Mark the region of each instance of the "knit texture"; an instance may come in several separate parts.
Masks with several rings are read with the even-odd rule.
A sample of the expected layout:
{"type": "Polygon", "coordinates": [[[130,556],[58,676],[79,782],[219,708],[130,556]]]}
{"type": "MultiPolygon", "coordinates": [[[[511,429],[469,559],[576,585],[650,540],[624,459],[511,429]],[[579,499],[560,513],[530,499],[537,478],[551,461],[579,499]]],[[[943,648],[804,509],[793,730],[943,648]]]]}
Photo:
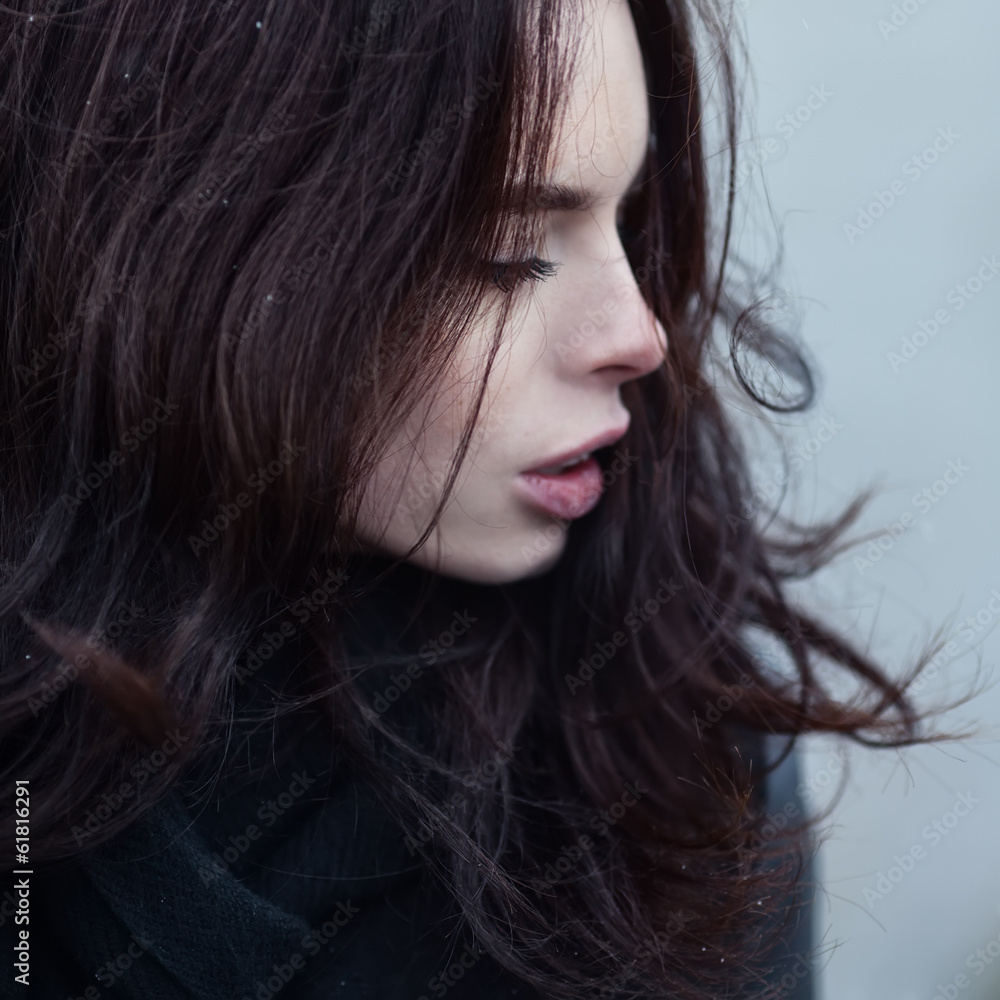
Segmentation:
{"type": "MultiPolygon", "coordinates": [[[[0,997],[27,996],[50,1000],[117,998],[124,1000],[395,1000],[537,998],[539,994],[479,951],[459,927],[455,907],[432,878],[422,859],[405,848],[403,833],[369,787],[334,753],[330,721],[318,713],[299,712],[266,719],[273,695],[296,666],[288,656],[275,656],[244,687],[243,707],[262,709],[263,725],[238,728],[226,753],[220,778],[208,764],[115,839],[72,863],[37,870],[32,881],[32,986],[26,993],[4,974],[0,997]]],[[[413,595],[404,588],[369,601],[355,622],[354,657],[381,656],[401,642],[404,603],[413,595]]],[[[771,982],[778,984],[784,971],[796,968],[793,985],[776,994],[786,1000],[812,1000],[811,975],[802,975],[794,964],[810,942],[807,913],[789,938],[788,955],[771,982]]],[[[779,807],[795,797],[794,759],[773,781],[773,799],[779,807]]],[[[12,922],[7,919],[0,934],[5,953],[12,922]]],[[[423,637],[410,635],[409,649],[423,637]]]]}

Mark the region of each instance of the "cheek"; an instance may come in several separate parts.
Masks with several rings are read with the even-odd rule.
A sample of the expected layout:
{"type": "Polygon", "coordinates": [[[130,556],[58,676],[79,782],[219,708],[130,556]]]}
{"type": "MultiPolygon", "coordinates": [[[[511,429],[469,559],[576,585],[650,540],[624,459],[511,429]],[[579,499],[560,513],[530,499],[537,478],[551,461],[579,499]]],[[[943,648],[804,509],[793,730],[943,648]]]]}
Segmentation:
{"type": "Polygon", "coordinates": [[[395,523],[409,527],[418,522],[424,525],[439,500],[450,472],[450,466],[459,444],[464,419],[469,411],[467,392],[457,380],[449,379],[447,387],[427,396],[392,438],[365,489],[360,522],[368,534],[395,523]]]}
{"type": "MultiPolygon", "coordinates": [[[[481,318],[453,359],[434,391],[426,393],[391,439],[365,491],[359,523],[368,537],[387,527],[390,535],[423,531],[442,494],[482,385],[492,335],[490,323],[481,318]]],[[[540,362],[534,323],[524,324],[524,314],[496,353],[463,463],[450,493],[458,505],[481,509],[495,493],[494,485],[484,479],[507,469],[509,444],[516,437],[527,393],[534,381],[532,365],[540,362]]],[[[451,505],[442,516],[442,527],[452,522],[451,505]]]]}
{"type": "MultiPolygon", "coordinates": [[[[552,314],[558,314],[558,299],[553,300],[550,289],[537,289],[535,295],[526,301],[526,308],[518,314],[507,333],[493,363],[473,437],[473,445],[480,448],[481,466],[502,472],[519,459],[519,442],[537,432],[539,422],[547,420],[547,411],[554,396],[554,376],[549,356],[553,332],[545,322],[541,302],[547,292],[552,314]]],[[[482,379],[482,368],[467,377],[471,380],[482,379]]]]}

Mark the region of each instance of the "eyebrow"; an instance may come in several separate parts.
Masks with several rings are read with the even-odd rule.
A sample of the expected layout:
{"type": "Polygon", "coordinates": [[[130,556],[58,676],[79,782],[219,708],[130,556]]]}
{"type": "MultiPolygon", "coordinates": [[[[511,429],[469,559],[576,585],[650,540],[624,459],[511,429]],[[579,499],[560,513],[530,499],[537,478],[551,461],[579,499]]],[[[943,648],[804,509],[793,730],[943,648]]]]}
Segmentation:
{"type": "MultiPolygon", "coordinates": [[[[514,184],[509,204],[514,208],[526,203],[528,210],[537,209],[543,211],[581,211],[590,209],[600,198],[587,188],[578,188],[556,183],[546,182],[536,186],[529,186],[523,182],[514,184]]],[[[641,188],[646,170],[649,154],[648,149],[626,191],[621,196],[621,200],[627,199],[641,188]]]]}

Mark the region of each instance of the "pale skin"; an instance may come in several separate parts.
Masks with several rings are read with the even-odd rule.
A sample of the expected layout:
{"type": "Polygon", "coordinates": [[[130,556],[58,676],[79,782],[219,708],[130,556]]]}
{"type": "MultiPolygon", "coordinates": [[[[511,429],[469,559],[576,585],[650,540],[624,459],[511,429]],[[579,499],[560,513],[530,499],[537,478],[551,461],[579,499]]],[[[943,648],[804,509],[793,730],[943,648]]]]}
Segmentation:
{"type": "MultiPolygon", "coordinates": [[[[585,0],[583,37],[562,128],[551,154],[547,180],[591,195],[586,207],[547,209],[539,216],[541,240],[533,253],[559,265],[554,275],[517,286],[512,318],[489,378],[476,432],[438,526],[408,561],[448,576],[482,584],[505,583],[547,572],[562,555],[571,523],[527,504],[515,484],[521,473],[610,429],[626,428],[630,418],[619,393],[624,384],[652,372],[664,362],[667,335],[642,297],[616,228],[621,202],[645,160],[649,139],[647,93],[640,48],[626,0],[585,0]]],[[[449,379],[397,434],[364,493],[357,537],[363,548],[396,557],[404,555],[428,525],[479,386],[475,374],[493,335],[488,316],[502,292],[491,287],[485,292],[481,317],[462,346],[449,379]]]]}

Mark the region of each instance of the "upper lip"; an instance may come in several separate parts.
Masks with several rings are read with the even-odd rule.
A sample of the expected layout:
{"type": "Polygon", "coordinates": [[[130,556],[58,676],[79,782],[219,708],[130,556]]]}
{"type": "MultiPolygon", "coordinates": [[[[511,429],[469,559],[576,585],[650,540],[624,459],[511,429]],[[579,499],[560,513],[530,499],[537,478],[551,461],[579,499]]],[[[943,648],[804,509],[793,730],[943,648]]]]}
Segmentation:
{"type": "Polygon", "coordinates": [[[564,465],[585,454],[615,443],[623,437],[629,428],[629,420],[624,425],[614,429],[608,430],[573,447],[552,455],[538,463],[526,472],[536,472],[541,469],[564,465]]]}

